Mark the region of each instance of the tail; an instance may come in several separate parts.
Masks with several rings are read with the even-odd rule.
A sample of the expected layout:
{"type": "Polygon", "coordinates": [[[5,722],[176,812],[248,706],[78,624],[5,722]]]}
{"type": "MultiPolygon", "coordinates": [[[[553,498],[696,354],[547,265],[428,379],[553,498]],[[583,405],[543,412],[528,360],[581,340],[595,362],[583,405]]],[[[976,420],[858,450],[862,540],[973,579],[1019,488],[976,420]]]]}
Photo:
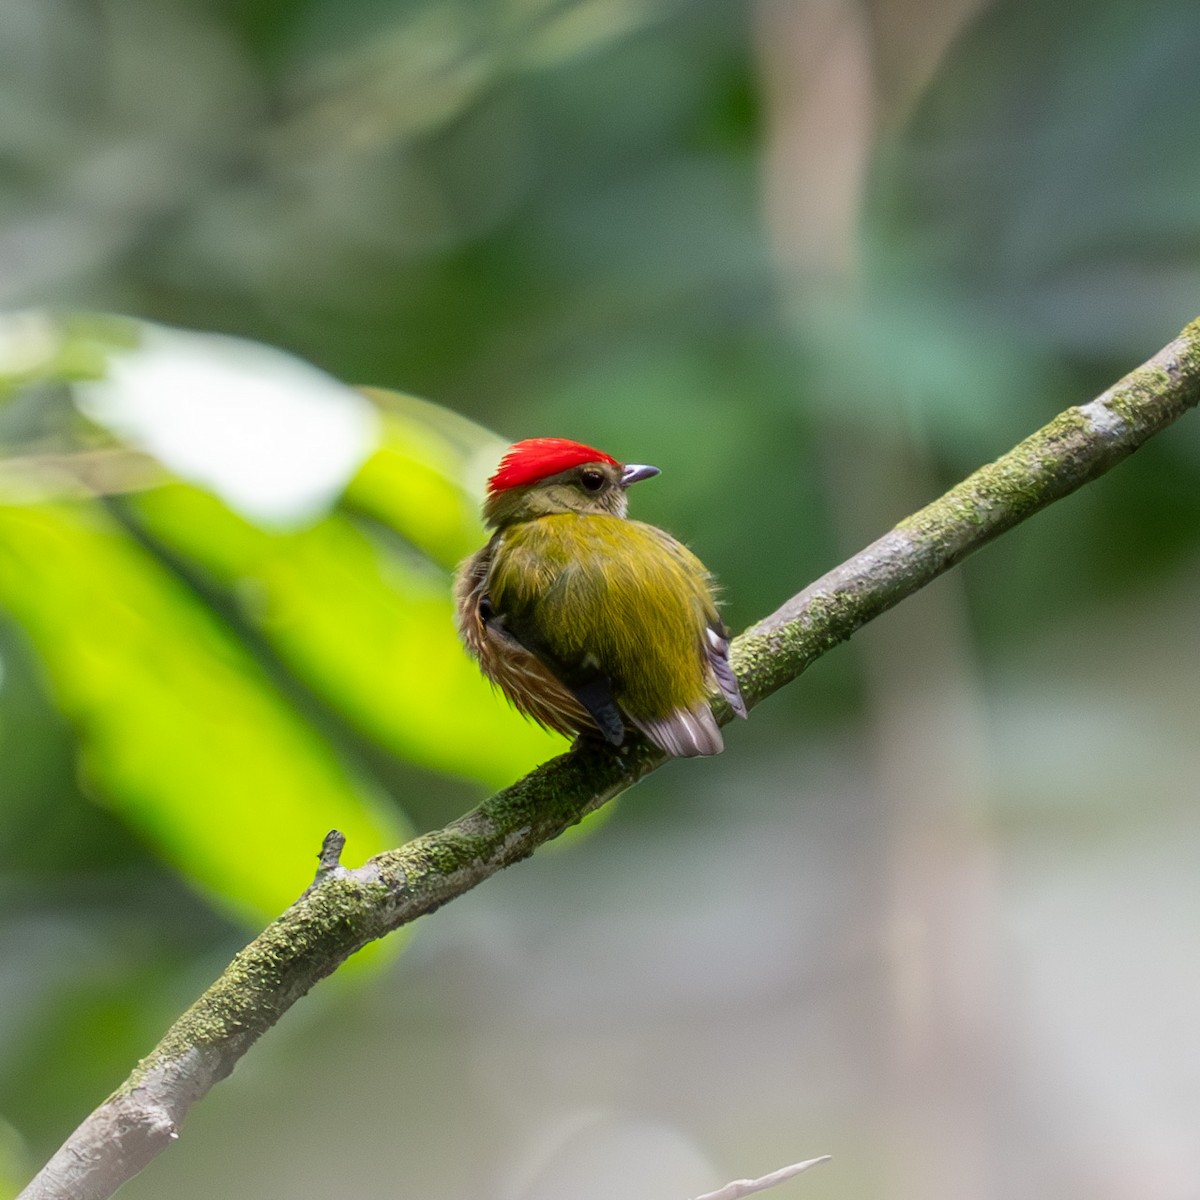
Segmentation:
{"type": "MultiPolygon", "coordinates": [[[[676,757],[706,756],[721,753],[724,747],[720,728],[707,702],[702,701],[692,709],[677,709],[662,719],[640,719],[626,715],[652,742],[669,755],[676,757]]],[[[747,710],[738,682],[729,661],[729,641],[723,628],[710,625],[705,629],[706,639],[705,652],[708,667],[721,695],[737,717],[747,718],[747,710]]]]}
{"type": "Polygon", "coordinates": [[[688,757],[714,755],[723,751],[723,738],[716,720],[706,702],[702,702],[693,709],[678,709],[664,718],[650,719],[629,718],[651,742],[673,757],[688,757]]]}

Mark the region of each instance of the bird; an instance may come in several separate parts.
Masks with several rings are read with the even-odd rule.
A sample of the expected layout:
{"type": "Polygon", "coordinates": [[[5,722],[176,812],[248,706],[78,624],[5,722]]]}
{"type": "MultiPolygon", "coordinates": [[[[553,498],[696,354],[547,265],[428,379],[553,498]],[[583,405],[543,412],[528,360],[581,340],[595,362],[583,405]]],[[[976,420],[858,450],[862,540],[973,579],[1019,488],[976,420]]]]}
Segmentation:
{"type": "Polygon", "coordinates": [[[660,474],[658,467],[621,463],[608,454],[566,438],[540,437],[517,442],[507,450],[488,483],[481,515],[491,535],[486,544],[459,567],[455,583],[456,620],[460,637],[484,674],[527,718],[562,734],[621,747],[634,728],[670,757],[689,757],[721,753],[724,740],[709,699],[718,694],[738,717],[748,714],[729,656],[729,633],[719,614],[712,575],[691,551],[662,528],[627,518],[629,486],[660,474]]]}

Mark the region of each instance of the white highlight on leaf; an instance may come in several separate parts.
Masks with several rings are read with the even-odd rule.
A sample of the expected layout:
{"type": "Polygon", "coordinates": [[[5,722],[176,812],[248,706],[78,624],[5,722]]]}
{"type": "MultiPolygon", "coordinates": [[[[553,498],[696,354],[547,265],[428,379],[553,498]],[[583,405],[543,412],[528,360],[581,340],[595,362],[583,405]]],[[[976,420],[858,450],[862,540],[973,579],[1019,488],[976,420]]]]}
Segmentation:
{"type": "Polygon", "coordinates": [[[738,1200],[786,1182],[814,1166],[830,1160],[830,1156],[825,1155],[788,1166],[754,1180],[745,1179],[733,1181],[720,1189],[694,1198],[694,1200],[738,1200]]]}
{"type": "Polygon", "coordinates": [[[46,313],[34,310],[0,313],[0,378],[18,376],[37,369],[50,361],[58,350],[62,339],[54,323],[46,313]]]}
{"type": "Polygon", "coordinates": [[[112,351],[106,379],[74,385],[75,401],[86,415],[129,443],[147,451],[180,476],[209,489],[249,519],[268,526],[304,524],[330,506],[377,442],[379,422],[373,406],[355,391],[307,363],[280,350],[238,338],[141,324],[139,344],[133,349],[112,351]]]}

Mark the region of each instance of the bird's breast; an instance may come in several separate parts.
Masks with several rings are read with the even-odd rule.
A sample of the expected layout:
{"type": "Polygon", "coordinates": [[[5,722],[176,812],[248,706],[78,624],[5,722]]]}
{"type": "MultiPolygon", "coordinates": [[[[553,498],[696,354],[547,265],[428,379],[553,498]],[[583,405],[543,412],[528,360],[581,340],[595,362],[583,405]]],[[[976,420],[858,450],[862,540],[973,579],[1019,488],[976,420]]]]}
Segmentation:
{"type": "Polygon", "coordinates": [[[493,558],[486,587],[497,610],[511,615],[507,626],[519,637],[535,638],[561,662],[580,664],[587,657],[599,664],[630,711],[662,712],[695,703],[707,693],[709,685],[704,646],[704,631],[717,617],[706,570],[686,548],[653,526],[608,516],[557,514],[526,522],[501,533],[493,558]]]}

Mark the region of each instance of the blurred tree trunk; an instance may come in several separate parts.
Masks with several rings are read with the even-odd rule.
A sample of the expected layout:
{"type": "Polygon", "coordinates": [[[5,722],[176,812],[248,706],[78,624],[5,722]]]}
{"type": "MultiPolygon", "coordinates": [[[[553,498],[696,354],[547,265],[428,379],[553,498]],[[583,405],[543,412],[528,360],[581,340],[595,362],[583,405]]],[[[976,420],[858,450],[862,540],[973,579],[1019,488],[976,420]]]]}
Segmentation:
{"type": "MultiPolygon", "coordinates": [[[[903,1200],[933,1195],[985,1196],[996,1180],[993,1113],[1003,1049],[999,1018],[994,867],[984,835],[988,795],[983,728],[961,579],[943,579],[863,633],[857,644],[866,682],[873,743],[871,778],[881,839],[863,845],[865,855],[882,845],[881,880],[876,920],[888,977],[879,981],[880,1003],[858,1010],[890,1031],[883,1060],[864,1065],[878,1079],[883,1142],[892,1148],[884,1194],[903,1200]]],[[[891,34],[872,40],[871,18],[885,31],[895,24],[894,6],[880,2],[872,12],[854,0],[799,4],[765,0],[758,7],[760,52],[768,118],[765,194],[768,224],[797,337],[819,337],[828,317],[811,311],[807,296],[841,296],[849,309],[856,304],[858,231],[864,181],[878,125],[909,105],[954,33],[976,5],[972,0],[943,0],[925,6],[926,21],[905,24],[907,55],[884,60],[891,34]]],[[[862,545],[933,493],[914,432],[904,424],[903,401],[880,379],[874,427],[849,427],[837,416],[852,398],[826,393],[820,405],[827,492],[843,551],[862,545]]],[[[863,1029],[858,1045],[879,1046],[877,1031],[863,1029]]]]}

